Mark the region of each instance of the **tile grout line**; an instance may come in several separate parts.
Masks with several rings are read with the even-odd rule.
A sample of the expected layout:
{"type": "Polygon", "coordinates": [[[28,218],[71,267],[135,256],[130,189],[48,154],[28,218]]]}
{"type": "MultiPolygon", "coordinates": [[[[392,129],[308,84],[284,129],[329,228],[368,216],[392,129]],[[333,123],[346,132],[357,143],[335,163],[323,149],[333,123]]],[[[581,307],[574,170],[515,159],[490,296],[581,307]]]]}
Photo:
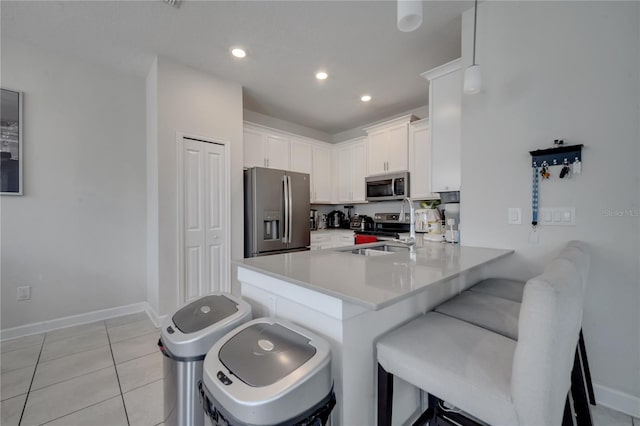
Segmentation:
{"type": "Polygon", "coordinates": [[[48,424],[52,422],[68,416],[79,412],[89,408],[103,403],[112,399],[114,399],[118,398],[118,395],[116,395],[95,403],[93,403],[87,406],[73,411],[65,414],[56,418],[50,419],[45,422],[47,423],[43,423],[39,426],[43,426],[48,424]]]}
{"type": "Polygon", "coordinates": [[[41,347],[35,364],[34,369],[28,389],[26,395],[25,399],[18,424],[19,425],[21,424],[26,410],[26,407],[31,390],[35,377],[40,359],[46,339],[46,332],[45,332],[41,343],[41,347]]]}
{"type": "MultiPolygon", "coordinates": [[[[104,370],[108,369],[112,366],[106,366],[93,371],[88,372],[75,376],[64,379],[54,383],[48,384],[39,388],[35,389],[33,389],[33,392],[39,391],[50,387],[83,377],[84,376],[97,373],[104,370]]],[[[115,369],[115,364],[114,367],[115,369]]]]}
{"type": "Polygon", "coordinates": [[[109,343],[109,349],[111,354],[118,385],[120,391],[120,395],[122,402],[127,423],[128,426],[130,426],[130,423],[128,415],[127,407],[125,402],[121,384],[120,380],[117,366],[115,360],[112,347],[108,329],[107,325],[105,320],[105,329],[107,334],[107,338],[109,343]]]}

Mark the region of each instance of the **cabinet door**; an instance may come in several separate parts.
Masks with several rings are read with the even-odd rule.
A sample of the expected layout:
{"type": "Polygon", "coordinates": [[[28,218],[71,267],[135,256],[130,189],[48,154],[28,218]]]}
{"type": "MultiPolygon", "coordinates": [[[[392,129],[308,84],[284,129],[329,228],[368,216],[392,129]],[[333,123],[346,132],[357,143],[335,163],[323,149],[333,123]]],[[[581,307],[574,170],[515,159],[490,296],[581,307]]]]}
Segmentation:
{"type": "Polygon", "coordinates": [[[462,72],[459,70],[431,80],[430,85],[430,126],[432,151],[431,160],[431,192],[450,191],[460,191],[461,172],[460,165],[460,146],[461,142],[460,125],[462,93],[462,72]]]}
{"type": "Polygon", "coordinates": [[[243,148],[244,152],[243,165],[248,168],[253,167],[266,167],[265,139],[263,134],[249,129],[244,129],[243,142],[243,148]]]}
{"type": "Polygon", "coordinates": [[[365,185],[366,169],[366,145],[364,141],[351,147],[351,201],[365,201],[366,197],[365,185]]]}
{"type": "Polygon", "coordinates": [[[268,135],[266,136],[267,148],[267,167],[275,169],[288,170],[289,168],[289,141],[286,139],[278,136],[268,135]]]}
{"type": "Polygon", "coordinates": [[[430,172],[430,155],[431,149],[429,127],[426,125],[415,126],[411,126],[410,131],[410,189],[411,197],[415,199],[428,198],[436,197],[437,195],[430,192],[431,185],[430,182],[431,177],[430,172]]]}
{"type": "Polygon", "coordinates": [[[313,188],[311,195],[312,202],[316,202],[331,203],[331,171],[330,152],[329,148],[314,146],[313,149],[313,167],[312,171],[313,183],[312,182],[313,188]]]}
{"type": "Polygon", "coordinates": [[[386,172],[387,164],[387,148],[388,134],[386,130],[382,130],[370,133],[368,139],[368,152],[367,157],[368,175],[382,174],[386,172]]]}
{"type": "Polygon", "coordinates": [[[352,200],[351,195],[352,183],[351,185],[352,173],[351,147],[343,147],[338,150],[337,155],[337,176],[336,174],[337,182],[336,182],[338,197],[338,202],[348,202],[352,200]]]}
{"type": "Polygon", "coordinates": [[[403,171],[408,170],[408,125],[406,124],[388,128],[387,162],[387,172],[403,171]]]}
{"type": "Polygon", "coordinates": [[[312,174],[312,146],[307,143],[293,139],[290,139],[290,168],[289,170],[302,173],[312,174]]]}

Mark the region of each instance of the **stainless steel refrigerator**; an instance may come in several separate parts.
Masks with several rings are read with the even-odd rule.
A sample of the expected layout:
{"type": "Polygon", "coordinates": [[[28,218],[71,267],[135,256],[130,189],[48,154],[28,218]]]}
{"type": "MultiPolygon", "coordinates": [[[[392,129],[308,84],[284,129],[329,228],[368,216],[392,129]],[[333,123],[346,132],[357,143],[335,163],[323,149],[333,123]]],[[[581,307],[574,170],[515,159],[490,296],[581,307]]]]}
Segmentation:
{"type": "Polygon", "coordinates": [[[308,174],[292,172],[281,170],[256,167],[245,170],[244,175],[245,226],[245,258],[297,251],[307,250],[310,243],[310,224],[309,220],[310,204],[310,178],[308,174]]]}

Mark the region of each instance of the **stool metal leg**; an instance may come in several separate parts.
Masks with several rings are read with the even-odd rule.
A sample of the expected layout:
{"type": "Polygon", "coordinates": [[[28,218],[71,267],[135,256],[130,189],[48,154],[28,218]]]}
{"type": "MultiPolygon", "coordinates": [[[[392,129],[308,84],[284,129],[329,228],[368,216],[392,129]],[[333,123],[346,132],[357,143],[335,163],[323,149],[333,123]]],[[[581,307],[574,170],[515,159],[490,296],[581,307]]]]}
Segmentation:
{"type": "Polygon", "coordinates": [[[590,403],[595,406],[596,402],[588,361],[585,342],[583,334],[582,329],[580,331],[579,338],[580,358],[582,362],[582,365],[586,382],[589,399],[590,403]]]}
{"type": "Polygon", "coordinates": [[[571,405],[571,394],[569,393],[566,399],[566,400],[563,417],[562,422],[562,426],[575,426],[575,417],[574,417],[571,405]]]}
{"type": "Polygon", "coordinates": [[[576,419],[577,426],[593,426],[588,397],[586,392],[585,379],[582,368],[581,369],[579,346],[575,353],[574,365],[571,374],[571,394],[574,404],[576,419]]]}
{"type": "Polygon", "coordinates": [[[378,363],[378,397],[377,416],[378,426],[391,426],[392,414],[393,392],[393,375],[389,373],[378,363]]]}

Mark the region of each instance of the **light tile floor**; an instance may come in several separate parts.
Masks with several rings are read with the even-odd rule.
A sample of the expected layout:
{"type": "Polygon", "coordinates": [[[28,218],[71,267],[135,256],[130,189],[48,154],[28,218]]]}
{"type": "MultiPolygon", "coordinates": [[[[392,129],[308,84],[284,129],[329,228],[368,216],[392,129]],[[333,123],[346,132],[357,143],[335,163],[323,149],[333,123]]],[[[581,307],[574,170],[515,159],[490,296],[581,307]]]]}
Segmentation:
{"type": "MultiPolygon", "coordinates": [[[[71,327],[0,343],[0,399],[0,424],[4,426],[30,425],[91,426],[114,426],[118,425],[145,426],[163,425],[163,384],[162,357],[157,347],[159,331],[143,312],[98,322],[71,327]]],[[[640,426],[640,420],[601,406],[591,407],[595,426],[640,426]]]]}
{"type": "Polygon", "coordinates": [[[150,426],[161,425],[163,420],[163,384],[162,357],[157,346],[159,332],[144,312],[111,319],[57,330],[37,335],[2,342],[0,360],[0,424],[4,426],[21,425],[49,425],[80,426],[99,425],[112,426],[121,425],[150,426]]]}

